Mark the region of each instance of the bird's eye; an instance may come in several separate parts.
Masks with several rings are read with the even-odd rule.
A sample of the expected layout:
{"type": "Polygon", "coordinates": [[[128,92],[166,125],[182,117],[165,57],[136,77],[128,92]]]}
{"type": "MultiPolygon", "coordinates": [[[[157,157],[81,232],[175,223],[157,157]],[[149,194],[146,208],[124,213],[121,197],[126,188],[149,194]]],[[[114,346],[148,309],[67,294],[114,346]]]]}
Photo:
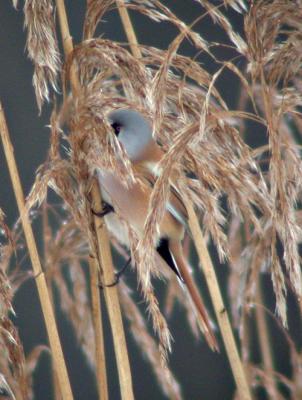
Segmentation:
{"type": "Polygon", "coordinates": [[[115,122],[114,122],[111,126],[113,129],[116,136],[118,136],[120,132],[121,128],[121,125],[119,123],[115,122]]]}

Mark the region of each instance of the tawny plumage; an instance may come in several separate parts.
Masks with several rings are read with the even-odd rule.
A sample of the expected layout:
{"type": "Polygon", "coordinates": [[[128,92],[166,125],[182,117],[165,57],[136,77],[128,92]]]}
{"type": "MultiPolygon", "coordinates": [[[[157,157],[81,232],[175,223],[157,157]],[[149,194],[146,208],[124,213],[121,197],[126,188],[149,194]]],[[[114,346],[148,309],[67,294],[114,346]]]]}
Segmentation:
{"type": "MultiPolygon", "coordinates": [[[[117,210],[119,215],[129,223],[139,237],[143,235],[145,222],[147,217],[149,202],[153,186],[159,173],[158,164],[164,154],[159,145],[153,140],[151,126],[141,114],[133,110],[118,110],[110,114],[109,118],[118,139],[122,144],[132,164],[133,169],[138,181],[127,186],[113,173],[106,171],[98,171],[98,176],[101,186],[104,201],[111,205],[117,210]]],[[[196,313],[198,324],[212,350],[218,350],[218,346],[214,335],[212,331],[209,318],[201,297],[192,277],[189,266],[185,259],[182,248],[182,240],[185,233],[187,216],[187,212],[179,193],[172,183],[165,213],[160,224],[157,245],[158,253],[169,267],[178,275],[189,295],[196,313]]],[[[119,241],[125,245],[129,245],[126,234],[113,212],[105,217],[109,228],[119,241]]]]}

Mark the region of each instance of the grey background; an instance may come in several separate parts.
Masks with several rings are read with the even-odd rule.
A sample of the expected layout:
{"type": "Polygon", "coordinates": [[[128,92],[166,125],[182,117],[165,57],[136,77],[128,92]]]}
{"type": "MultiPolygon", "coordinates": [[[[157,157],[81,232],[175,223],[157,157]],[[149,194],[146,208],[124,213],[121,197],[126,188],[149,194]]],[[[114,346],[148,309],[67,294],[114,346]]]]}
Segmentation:
{"type": "MultiPolygon", "coordinates": [[[[27,58],[25,50],[26,35],[23,29],[23,2],[20,1],[18,13],[13,8],[9,0],[0,2],[0,54],[1,60],[0,93],[12,139],[25,193],[29,191],[34,179],[36,169],[45,159],[48,147],[48,123],[51,107],[46,105],[39,117],[32,84],[33,66],[27,58]]],[[[170,359],[173,372],[182,384],[185,399],[226,400],[233,398],[234,385],[229,366],[223,350],[220,354],[213,354],[203,342],[196,342],[189,331],[184,316],[176,306],[171,323],[171,330],[174,338],[173,351],[170,359]]],[[[96,399],[96,386],[89,369],[67,321],[59,311],[58,316],[59,327],[75,399],[96,399]]],[[[27,282],[19,292],[14,303],[17,316],[16,321],[27,354],[36,343],[46,343],[46,336],[36,291],[33,282],[27,282]]],[[[133,377],[135,395],[137,399],[160,399],[164,398],[158,387],[150,367],[142,358],[131,336],[127,331],[127,338],[133,377]]],[[[140,43],[166,48],[177,33],[176,29],[167,24],[161,29],[146,18],[131,14],[140,43]]],[[[18,214],[5,163],[2,149],[0,145],[0,206],[7,213],[7,224],[13,224],[18,214]]],[[[43,356],[40,366],[35,375],[36,399],[52,399],[50,375],[50,364],[47,356],[43,356]]],[[[86,2],[78,0],[66,2],[70,26],[75,44],[81,40],[81,30],[86,2]]],[[[119,399],[119,391],[108,323],[105,319],[109,385],[112,399],[119,399]]],[[[182,0],[174,1],[165,1],[185,22],[193,21],[203,10],[196,3],[182,0]]],[[[105,21],[96,32],[108,38],[126,41],[117,15],[113,12],[106,16],[105,21]]],[[[236,104],[237,92],[237,84],[232,75],[226,74],[218,82],[218,86],[231,108],[236,104]]],[[[228,42],[220,28],[205,17],[195,28],[206,38],[217,41],[228,42]]],[[[276,331],[275,338],[279,352],[281,370],[288,355],[281,337],[276,331]]],[[[214,261],[218,267],[218,275],[225,295],[227,272],[226,266],[220,266],[213,250],[214,261]]],[[[242,31],[242,18],[235,12],[231,10],[228,14],[236,30],[242,31]]],[[[198,59],[205,64],[209,71],[215,71],[218,67],[212,64],[208,58],[202,55],[198,59]]],[[[235,54],[225,48],[218,51],[220,58],[231,57],[235,54]]],[[[184,43],[181,51],[188,56],[192,50],[188,43],[184,43]]],[[[134,274],[128,273],[127,281],[135,284],[134,274]]],[[[202,278],[199,276],[199,282],[206,292],[202,278]]],[[[160,294],[163,287],[158,287],[160,294]]],[[[272,297],[267,300],[272,304],[272,297]]]]}

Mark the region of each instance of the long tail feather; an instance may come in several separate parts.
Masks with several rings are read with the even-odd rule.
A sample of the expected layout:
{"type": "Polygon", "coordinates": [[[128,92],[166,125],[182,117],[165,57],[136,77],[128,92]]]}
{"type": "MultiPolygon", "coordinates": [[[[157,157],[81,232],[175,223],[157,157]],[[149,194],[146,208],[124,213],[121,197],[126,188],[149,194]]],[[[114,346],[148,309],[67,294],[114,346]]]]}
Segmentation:
{"type": "Polygon", "coordinates": [[[191,299],[196,309],[198,324],[208,343],[212,350],[219,351],[219,347],[212,329],[210,321],[205,306],[197,288],[193,279],[190,272],[189,267],[186,262],[183,255],[182,248],[180,242],[176,241],[170,241],[169,246],[171,253],[173,257],[184,282],[191,299]]]}

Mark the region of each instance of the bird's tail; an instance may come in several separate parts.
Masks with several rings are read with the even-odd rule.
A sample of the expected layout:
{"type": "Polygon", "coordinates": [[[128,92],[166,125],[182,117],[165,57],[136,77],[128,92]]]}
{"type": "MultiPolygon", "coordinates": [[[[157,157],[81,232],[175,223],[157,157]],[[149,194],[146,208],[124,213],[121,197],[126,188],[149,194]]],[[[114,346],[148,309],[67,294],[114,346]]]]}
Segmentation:
{"type": "Polygon", "coordinates": [[[197,319],[199,327],[204,335],[208,344],[213,351],[219,351],[218,343],[211,327],[211,323],[206,310],[205,306],[197,288],[193,279],[191,275],[189,267],[185,260],[180,242],[170,241],[170,250],[173,257],[185,284],[187,290],[194,305],[196,311],[197,319]]]}

